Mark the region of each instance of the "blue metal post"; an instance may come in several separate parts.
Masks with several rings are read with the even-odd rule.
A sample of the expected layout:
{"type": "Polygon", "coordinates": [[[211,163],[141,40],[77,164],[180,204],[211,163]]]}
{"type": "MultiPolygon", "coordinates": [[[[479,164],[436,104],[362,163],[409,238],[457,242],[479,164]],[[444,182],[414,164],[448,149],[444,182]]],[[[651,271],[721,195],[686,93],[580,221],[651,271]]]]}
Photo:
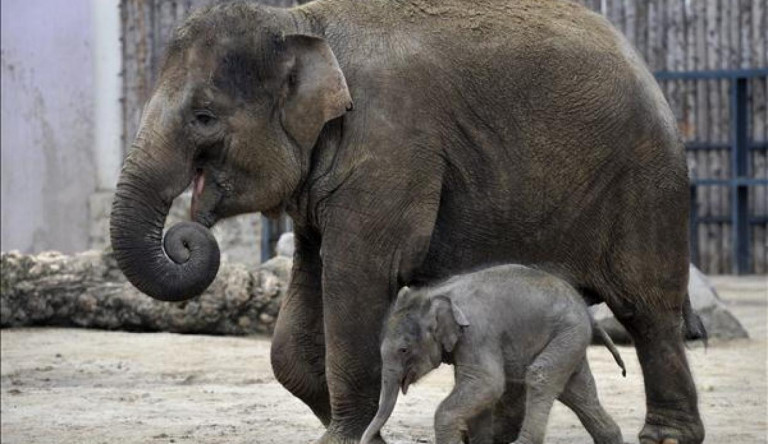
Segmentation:
{"type": "Polygon", "coordinates": [[[733,248],[733,271],[737,274],[745,274],[750,272],[749,242],[748,200],[748,186],[740,180],[747,178],[748,174],[748,155],[749,151],[747,109],[747,78],[742,77],[731,80],[731,137],[732,141],[731,154],[731,215],[733,248]]]}
{"type": "Polygon", "coordinates": [[[271,258],[271,222],[268,218],[261,214],[261,242],[260,240],[261,248],[261,263],[265,262],[271,258]]]}

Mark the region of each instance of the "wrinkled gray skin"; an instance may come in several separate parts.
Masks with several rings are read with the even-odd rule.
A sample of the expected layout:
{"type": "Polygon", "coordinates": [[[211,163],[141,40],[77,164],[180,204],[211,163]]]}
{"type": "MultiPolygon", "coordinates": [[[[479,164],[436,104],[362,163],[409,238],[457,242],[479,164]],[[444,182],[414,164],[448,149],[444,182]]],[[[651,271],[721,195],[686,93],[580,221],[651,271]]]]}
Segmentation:
{"type": "MultiPolygon", "coordinates": [[[[586,357],[586,350],[592,335],[593,323],[580,294],[565,282],[547,273],[518,265],[503,265],[455,277],[440,285],[412,290],[405,287],[399,293],[394,310],[386,325],[381,350],[383,364],[379,410],[364,434],[360,444],[369,444],[390,416],[397,400],[399,387],[405,394],[410,385],[444,362],[455,365],[455,386],[451,393],[440,405],[435,416],[436,444],[483,443],[502,443],[539,444],[543,442],[548,416],[555,399],[559,399],[574,411],[597,444],[623,444],[620,428],[601,407],[586,357]]],[[[623,371],[625,366],[609,338],[607,344],[623,371]]]]}
{"type": "Polygon", "coordinates": [[[672,437],[685,444],[702,442],[704,434],[680,333],[688,269],[688,183],[684,152],[673,117],[654,80],[625,39],[602,17],[572,3],[549,0],[477,0],[469,8],[464,0],[320,0],[287,11],[229,1],[193,15],[175,34],[117,186],[111,221],[111,236],[117,262],[131,282],[149,295],[164,300],[182,300],[199,294],[217,274],[218,247],[207,229],[219,219],[246,212],[286,210],[294,221],[296,250],[291,286],[280,313],[272,346],[272,362],[276,378],[313,410],[327,428],[321,442],[356,442],[376,412],[380,378],[378,337],[390,303],[402,285],[432,282],[491,263],[531,263],[565,278],[588,300],[606,302],[633,337],[646,380],[647,412],[641,438],[651,444],[672,437]],[[193,221],[173,228],[163,238],[163,224],[173,198],[193,184],[193,221]]]}

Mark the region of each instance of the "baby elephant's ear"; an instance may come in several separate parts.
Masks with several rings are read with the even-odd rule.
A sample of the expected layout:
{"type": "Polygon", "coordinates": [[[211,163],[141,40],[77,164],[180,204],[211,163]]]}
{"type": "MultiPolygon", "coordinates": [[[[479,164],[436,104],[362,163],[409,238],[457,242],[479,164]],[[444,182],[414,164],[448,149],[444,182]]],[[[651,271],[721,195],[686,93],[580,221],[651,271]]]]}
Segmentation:
{"type": "Polygon", "coordinates": [[[469,326],[469,322],[463,313],[447,296],[440,295],[433,298],[431,314],[433,313],[435,321],[435,336],[441,343],[444,350],[449,353],[453,351],[461,335],[461,328],[469,326]]]}
{"type": "Polygon", "coordinates": [[[324,39],[306,35],[290,35],[285,37],[285,43],[290,56],[286,83],[289,89],[285,93],[285,100],[283,112],[283,124],[288,133],[304,148],[313,146],[324,124],[352,109],[352,100],[343,74],[333,51],[324,39]]]}

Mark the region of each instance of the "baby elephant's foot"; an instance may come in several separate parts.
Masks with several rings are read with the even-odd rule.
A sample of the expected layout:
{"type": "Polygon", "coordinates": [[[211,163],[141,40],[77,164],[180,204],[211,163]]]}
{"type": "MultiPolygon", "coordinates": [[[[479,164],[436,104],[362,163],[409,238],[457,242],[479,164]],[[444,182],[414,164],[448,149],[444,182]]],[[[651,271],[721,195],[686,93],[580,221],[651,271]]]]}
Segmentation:
{"type": "MultiPolygon", "coordinates": [[[[359,444],[360,439],[349,436],[345,436],[341,434],[326,431],[324,434],[315,444],[359,444]]],[[[380,435],[376,435],[371,442],[375,444],[386,444],[386,442],[380,435]]]]}
{"type": "Polygon", "coordinates": [[[641,438],[640,440],[640,444],[681,444],[679,440],[675,438],[665,438],[661,441],[657,441],[656,439],[652,438],[641,438]]]}
{"type": "Polygon", "coordinates": [[[662,440],[664,441],[658,441],[654,439],[650,438],[641,438],[640,440],[640,444],[680,444],[679,440],[675,438],[666,438],[662,440]]]}

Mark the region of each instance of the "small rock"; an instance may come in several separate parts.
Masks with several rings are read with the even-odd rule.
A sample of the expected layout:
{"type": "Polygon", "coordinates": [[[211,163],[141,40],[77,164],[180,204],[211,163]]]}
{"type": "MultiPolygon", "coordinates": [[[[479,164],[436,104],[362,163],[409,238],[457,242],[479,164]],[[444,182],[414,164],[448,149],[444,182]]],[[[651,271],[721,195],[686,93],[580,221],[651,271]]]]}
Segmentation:
{"type": "Polygon", "coordinates": [[[294,255],[295,245],[294,236],[293,232],[286,232],[281,235],[278,241],[276,246],[276,250],[277,256],[292,259],[294,255]]]}

